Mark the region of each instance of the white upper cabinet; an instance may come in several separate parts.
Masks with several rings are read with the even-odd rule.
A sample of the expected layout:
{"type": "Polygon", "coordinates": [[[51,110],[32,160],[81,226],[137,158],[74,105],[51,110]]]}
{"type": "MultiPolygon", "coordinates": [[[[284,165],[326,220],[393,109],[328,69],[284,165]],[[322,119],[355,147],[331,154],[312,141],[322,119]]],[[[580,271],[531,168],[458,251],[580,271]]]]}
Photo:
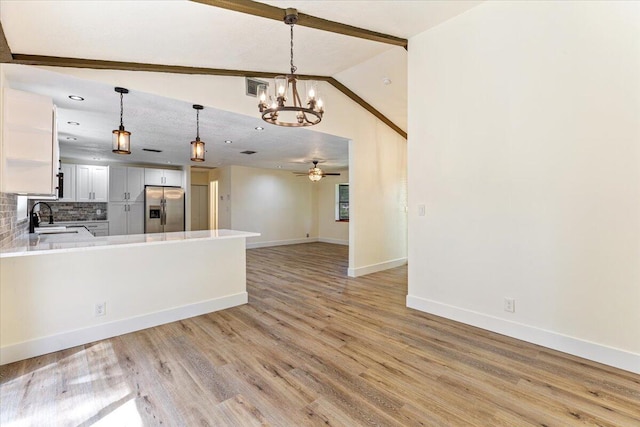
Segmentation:
{"type": "Polygon", "coordinates": [[[109,171],[107,166],[81,165],[77,165],[76,170],[76,201],[81,202],[108,202],[109,171]]]}
{"type": "Polygon", "coordinates": [[[178,170],[144,168],[145,174],[145,185],[165,186],[169,186],[182,187],[182,171],[178,170]]]}
{"type": "Polygon", "coordinates": [[[144,168],[117,166],[111,166],[109,174],[109,201],[114,202],[144,202],[144,189],[145,179],[144,168]]]}
{"type": "Polygon", "coordinates": [[[5,88],[3,93],[2,136],[0,192],[51,196],[56,194],[58,163],[58,147],[55,112],[54,106],[51,98],[26,92],[5,88]]]}

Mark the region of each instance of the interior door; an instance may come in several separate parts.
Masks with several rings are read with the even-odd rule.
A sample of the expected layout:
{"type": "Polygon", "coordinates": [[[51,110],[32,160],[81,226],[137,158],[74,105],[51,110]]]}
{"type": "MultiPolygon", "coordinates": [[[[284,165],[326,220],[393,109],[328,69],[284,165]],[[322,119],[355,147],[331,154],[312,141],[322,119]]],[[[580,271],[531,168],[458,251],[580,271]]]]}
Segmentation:
{"type": "Polygon", "coordinates": [[[191,185],[191,230],[205,230],[209,229],[208,220],[209,215],[208,187],[207,185],[191,185]]]}

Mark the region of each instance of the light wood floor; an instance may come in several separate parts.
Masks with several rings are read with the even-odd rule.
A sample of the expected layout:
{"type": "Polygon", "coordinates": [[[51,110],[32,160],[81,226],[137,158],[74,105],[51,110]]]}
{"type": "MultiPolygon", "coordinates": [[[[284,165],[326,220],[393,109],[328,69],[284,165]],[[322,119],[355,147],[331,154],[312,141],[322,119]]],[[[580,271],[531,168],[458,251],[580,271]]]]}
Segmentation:
{"type": "Polygon", "coordinates": [[[1,367],[1,426],[87,426],[91,425],[198,426],[404,425],[443,426],[570,426],[575,425],[640,426],[640,376],[405,308],[406,267],[354,279],[346,278],[347,247],[319,243],[248,250],[248,278],[249,304],[1,367]]]}

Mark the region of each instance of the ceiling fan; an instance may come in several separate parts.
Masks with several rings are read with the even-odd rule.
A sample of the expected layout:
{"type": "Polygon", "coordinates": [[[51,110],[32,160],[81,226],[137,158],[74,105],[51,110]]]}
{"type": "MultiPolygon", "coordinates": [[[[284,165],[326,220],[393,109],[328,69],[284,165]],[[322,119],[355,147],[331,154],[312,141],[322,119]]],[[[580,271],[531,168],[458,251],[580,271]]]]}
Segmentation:
{"type": "Polygon", "coordinates": [[[308,173],[296,173],[297,176],[307,176],[311,181],[316,182],[326,176],[339,176],[341,173],[326,173],[322,171],[323,170],[317,167],[319,160],[313,160],[313,167],[309,169],[308,173]]]}

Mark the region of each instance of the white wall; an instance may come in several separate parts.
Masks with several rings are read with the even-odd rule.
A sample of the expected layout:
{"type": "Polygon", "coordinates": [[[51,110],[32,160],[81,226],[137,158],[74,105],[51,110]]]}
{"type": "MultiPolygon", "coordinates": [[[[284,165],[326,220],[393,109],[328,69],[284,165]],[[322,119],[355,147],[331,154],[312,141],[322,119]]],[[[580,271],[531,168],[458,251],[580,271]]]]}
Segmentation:
{"type": "Polygon", "coordinates": [[[349,182],[349,175],[348,171],[341,171],[341,176],[327,176],[313,185],[317,202],[317,232],[318,240],[324,242],[340,244],[348,244],[349,236],[349,222],[342,222],[336,221],[336,185],[349,182]]]}
{"type": "Polygon", "coordinates": [[[302,243],[316,237],[311,235],[313,230],[312,223],[312,206],[313,195],[310,181],[304,177],[297,177],[289,171],[283,171],[236,166],[230,166],[231,204],[231,229],[258,232],[261,236],[247,239],[248,247],[255,247],[282,244],[302,243]]]}
{"type": "MultiPolygon", "coordinates": [[[[358,275],[403,264],[407,256],[406,233],[406,140],[385,125],[361,107],[327,83],[321,83],[320,88],[326,101],[327,109],[322,122],[313,129],[350,139],[350,186],[352,199],[350,229],[349,274],[358,275]]],[[[255,98],[245,96],[244,78],[120,71],[43,67],[49,70],[95,80],[176,99],[257,117],[255,98]]]]}
{"type": "Polygon", "coordinates": [[[409,306],[640,373],[640,24],[640,3],[636,2],[487,2],[409,40],[409,191],[410,197],[409,240],[409,306]],[[516,298],[516,313],[503,311],[503,297],[516,298]],[[426,204],[426,217],[416,216],[418,204],[426,204]]]}
{"type": "Polygon", "coordinates": [[[230,168],[228,165],[227,167],[217,168],[210,171],[210,179],[212,183],[217,181],[218,185],[218,198],[217,202],[218,212],[218,229],[231,229],[231,188],[230,183],[231,179],[230,174],[230,168]]]}

